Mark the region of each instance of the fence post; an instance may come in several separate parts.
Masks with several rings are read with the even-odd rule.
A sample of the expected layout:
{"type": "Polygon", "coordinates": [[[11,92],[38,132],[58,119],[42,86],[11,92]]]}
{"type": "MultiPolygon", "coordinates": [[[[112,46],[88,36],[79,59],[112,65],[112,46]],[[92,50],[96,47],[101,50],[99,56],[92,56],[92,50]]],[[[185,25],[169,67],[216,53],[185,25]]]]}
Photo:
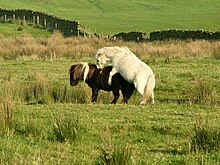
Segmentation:
{"type": "Polygon", "coordinates": [[[33,14],[33,24],[36,24],[35,20],[35,16],[33,14]]]}
{"type": "Polygon", "coordinates": [[[23,19],[23,23],[25,23],[26,22],[26,18],[24,14],[23,19]]]}
{"type": "Polygon", "coordinates": [[[7,15],[5,13],[4,18],[5,23],[7,19],[7,15]]]}
{"type": "Polygon", "coordinates": [[[15,22],[15,14],[13,14],[13,22],[15,22]]]}
{"type": "Polygon", "coordinates": [[[46,18],[44,18],[44,27],[47,28],[47,25],[46,18]]]}
{"type": "Polygon", "coordinates": [[[39,16],[37,16],[37,25],[39,25],[39,16]]]}
{"type": "Polygon", "coordinates": [[[55,28],[56,30],[58,26],[56,22],[55,24],[55,28]]]}

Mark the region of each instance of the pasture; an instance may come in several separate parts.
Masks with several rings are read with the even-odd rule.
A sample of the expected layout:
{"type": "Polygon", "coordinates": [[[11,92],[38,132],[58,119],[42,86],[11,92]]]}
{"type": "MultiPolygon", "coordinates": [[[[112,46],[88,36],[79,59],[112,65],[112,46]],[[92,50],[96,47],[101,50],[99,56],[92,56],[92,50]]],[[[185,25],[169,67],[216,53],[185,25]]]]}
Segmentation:
{"type": "Polygon", "coordinates": [[[64,38],[58,33],[54,33],[50,38],[34,38],[30,36],[8,38],[0,37],[0,114],[0,164],[7,164],[126,164],[220,164],[220,134],[219,130],[220,120],[220,60],[220,42],[198,41],[176,41],[136,43],[132,42],[112,41],[94,38],[64,38]],[[83,82],[72,88],[69,83],[68,69],[71,64],[81,62],[95,62],[94,56],[97,49],[104,46],[115,46],[127,46],[127,47],[152,68],[156,76],[155,104],[138,105],[141,97],[136,91],[132,96],[127,105],[120,104],[121,96],[117,105],[110,105],[113,95],[107,92],[100,92],[97,104],[91,104],[91,89],[83,82]]]}
{"type": "Polygon", "coordinates": [[[142,1],[130,0],[129,2],[125,0],[111,1],[95,1],[97,2],[81,0],[76,1],[66,0],[61,1],[53,0],[9,0],[11,1],[0,0],[0,7],[8,9],[30,9],[47,13],[70,20],[76,20],[86,27],[86,31],[100,34],[102,33],[112,35],[121,32],[126,32],[136,30],[145,32],[148,34],[153,31],[158,30],[177,29],[204,30],[219,31],[220,17],[220,4],[218,0],[193,0],[177,1],[163,0],[165,1],[157,0],[142,1]]]}
{"type": "Polygon", "coordinates": [[[30,26],[23,24],[13,24],[5,23],[1,23],[0,26],[0,37],[8,37],[23,36],[32,34],[31,35],[31,36],[36,37],[47,37],[51,36],[51,32],[45,29],[35,28],[33,27],[35,26],[30,26]]]}

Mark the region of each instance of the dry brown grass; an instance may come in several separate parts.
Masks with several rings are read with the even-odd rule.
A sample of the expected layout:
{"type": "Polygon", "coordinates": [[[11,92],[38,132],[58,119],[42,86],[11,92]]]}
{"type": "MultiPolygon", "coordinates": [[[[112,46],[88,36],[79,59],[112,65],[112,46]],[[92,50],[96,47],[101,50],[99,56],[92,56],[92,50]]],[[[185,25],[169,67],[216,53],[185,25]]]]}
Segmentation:
{"type": "Polygon", "coordinates": [[[144,42],[140,43],[132,42],[125,42],[120,40],[114,41],[109,39],[89,37],[78,37],[64,38],[61,33],[55,31],[52,36],[48,38],[34,38],[30,36],[21,36],[17,37],[9,38],[0,37],[0,59],[13,59],[40,58],[46,58],[57,59],[64,58],[79,59],[87,57],[93,57],[97,49],[106,46],[127,46],[136,54],[141,58],[147,60],[151,59],[155,60],[162,57],[169,60],[173,58],[203,57],[213,57],[219,60],[220,56],[220,41],[212,41],[214,42],[204,40],[192,41],[170,41],[144,42]]]}
{"type": "Polygon", "coordinates": [[[189,102],[193,104],[197,103],[198,104],[203,104],[212,105],[216,103],[217,103],[217,93],[215,88],[212,84],[209,79],[205,79],[197,78],[192,82],[193,86],[191,90],[190,88],[188,91],[189,97],[189,102]]]}
{"type": "Polygon", "coordinates": [[[13,116],[13,112],[15,107],[13,97],[13,85],[11,81],[7,81],[5,84],[1,84],[6,88],[1,88],[0,91],[0,135],[4,134],[9,135],[11,134],[10,126],[11,126],[13,116]]]}

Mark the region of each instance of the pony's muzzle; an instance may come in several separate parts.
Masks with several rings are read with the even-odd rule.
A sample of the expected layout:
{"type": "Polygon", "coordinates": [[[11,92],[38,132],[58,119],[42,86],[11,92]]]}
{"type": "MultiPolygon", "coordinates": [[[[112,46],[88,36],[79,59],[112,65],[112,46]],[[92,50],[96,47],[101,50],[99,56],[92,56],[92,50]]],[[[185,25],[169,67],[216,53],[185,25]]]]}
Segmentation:
{"type": "Polygon", "coordinates": [[[76,81],[70,81],[70,85],[73,86],[75,86],[79,83],[76,81]]]}
{"type": "Polygon", "coordinates": [[[100,60],[97,60],[96,63],[96,65],[98,69],[102,69],[104,67],[100,62],[100,60]]]}
{"type": "Polygon", "coordinates": [[[97,63],[97,65],[96,65],[98,69],[103,69],[104,67],[105,66],[97,63]]]}

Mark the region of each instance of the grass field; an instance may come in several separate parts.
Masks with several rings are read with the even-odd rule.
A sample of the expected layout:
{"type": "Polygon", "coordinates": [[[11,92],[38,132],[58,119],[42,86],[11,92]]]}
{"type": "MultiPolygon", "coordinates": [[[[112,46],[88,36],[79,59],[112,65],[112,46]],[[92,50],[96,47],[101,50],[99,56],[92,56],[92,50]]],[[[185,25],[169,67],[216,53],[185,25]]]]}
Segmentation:
{"type": "Polygon", "coordinates": [[[49,38],[35,38],[30,36],[20,37],[0,38],[0,116],[0,164],[134,164],[220,164],[220,134],[219,130],[220,120],[220,86],[219,82],[220,78],[220,42],[198,41],[188,41],[148,42],[142,43],[115,41],[94,38],[64,38],[59,33],[55,33],[49,38]],[[70,64],[82,61],[95,62],[94,54],[99,46],[126,45],[140,58],[152,68],[156,76],[155,105],[148,104],[143,106],[138,105],[140,96],[136,91],[127,105],[120,104],[121,97],[117,105],[109,105],[113,96],[107,92],[100,92],[97,104],[91,104],[91,90],[83,82],[74,88],[69,85],[68,71],[70,64]]]}
{"type": "Polygon", "coordinates": [[[34,37],[47,37],[51,35],[51,32],[47,31],[48,30],[36,28],[32,26],[16,24],[2,23],[0,23],[0,35],[1,37],[5,36],[3,37],[8,37],[21,36],[30,35],[34,37]]]}
{"type": "Polygon", "coordinates": [[[128,160],[134,162],[128,164],[218,164],[220,160],[220,155],[219,151],[203,152],[199,151],[193,152],[190,151],[190,138],[194,137],[194,126],[204,127],[208,127],[209,131],[219,130],[219,109],[215,107],[196,105],[188,106],[187,105],[167,104],[157,104],[153,106],[148,105],[144,106],[130,105],[107,105],[99,104],[95,105],[91,104],[59,104],[37,105],[16,105],[14,112],[12,124],[13,129],[8,131],[6,135],[1,136],[1,156],[0,160],[1,164],[58,164],[98,164],[98,160],[104,155],[103,150],[111,157],[112,152],[120,147],[127,147],[132,151],[128,160]],[[68,139],[61,143],[54,130],[54,126],[58,119],[64,126],[65,130],[74,131],[71,122],[74,122],[77,117],[78,121],[77,130],[77,135],[75,139],[68,139]],[[67,121],[69,125],[66,126],[62,123],[67,121]]]}
{"type": "Polygon", "coordinates": [[[129,2],[125,0],[111,1],[86,1],[82,0],[76,1],[66,0],[62,1],[50,0],[12,0],[8,1],[0,0],[0,7],[8,9],[30,9],[48,13],[59,17],[71,20],[78,20],[82,25],[86,26],[87,31],[94,32],[101,34],[103,30],[104,35],[108,34],[112,35],[121,32],[133,31],[134,30],[146,32],[148,34],[153,31],[157,30],[178,29],[185,29],[196,30],[200,29],[204,30],[219,31],[220,19],[220,4],[218,0],[196,0],[174,1],[166,0],[162,1],[160,0],[140,1],[130,0],[129,2]]]}

